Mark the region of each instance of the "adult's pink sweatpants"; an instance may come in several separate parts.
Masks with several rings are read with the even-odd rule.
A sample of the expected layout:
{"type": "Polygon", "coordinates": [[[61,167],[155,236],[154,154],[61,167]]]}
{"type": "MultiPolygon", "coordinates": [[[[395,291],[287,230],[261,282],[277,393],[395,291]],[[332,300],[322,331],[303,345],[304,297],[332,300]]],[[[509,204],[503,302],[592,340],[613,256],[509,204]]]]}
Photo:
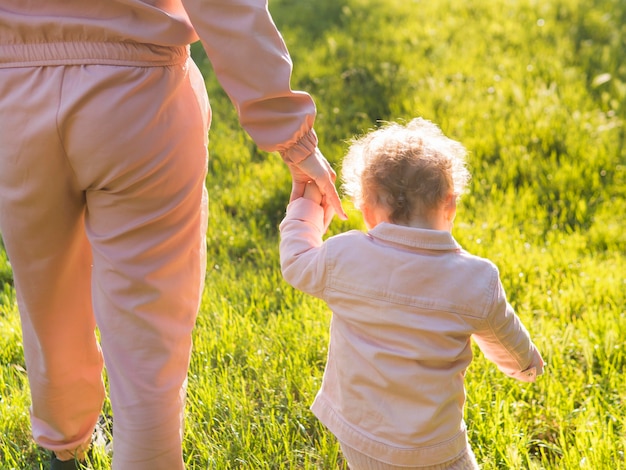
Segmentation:
{"type": "Polygon", "coordinates": [[[210,111],[203,78],[189,58],[164,66],[79,65],[0,68],[0,231],[12,266],[22,324],[24,351],[32,397],[31,418],[35,441],[65,459],[89,442],[105,396],[102,375],[103,358],[106,365],[113,411],[113,470],[175,470],[184,468],[181,447],[184,406],[192,333],[204,284],[208,201],[205,186],[210,111]],[[100,345],[96,336],[96,324],[101,335],[100,345]]]}

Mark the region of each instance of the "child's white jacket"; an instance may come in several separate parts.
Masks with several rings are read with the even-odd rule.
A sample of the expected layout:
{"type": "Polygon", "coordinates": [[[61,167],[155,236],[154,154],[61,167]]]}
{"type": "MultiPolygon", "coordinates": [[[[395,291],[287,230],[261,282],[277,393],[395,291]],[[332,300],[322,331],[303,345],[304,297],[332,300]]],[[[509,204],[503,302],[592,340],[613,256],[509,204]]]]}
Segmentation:
{"type": "Polygon", "coordinates": [[[435,465],[452,459],[465,449],[467,442],[463,413],[465,399],[464,374],[472,359],[471,336],[483,352],[506,375],[531,383],[542,372],[543,362],[527,331],[507,301],[496,267],[489,261],[469,254],[460,247],[449,232],[418,229],[383,223],[368,232],[352,231],[322,241],[323,217],[321,208],[303,197],[291,203],[281,226],[281,266],[285,279],[296,288],[326,301],[332,310],[328,359],[322,386],[312,406],[312,411],[342,442],[373,458],[397,465],[435,465]]]}

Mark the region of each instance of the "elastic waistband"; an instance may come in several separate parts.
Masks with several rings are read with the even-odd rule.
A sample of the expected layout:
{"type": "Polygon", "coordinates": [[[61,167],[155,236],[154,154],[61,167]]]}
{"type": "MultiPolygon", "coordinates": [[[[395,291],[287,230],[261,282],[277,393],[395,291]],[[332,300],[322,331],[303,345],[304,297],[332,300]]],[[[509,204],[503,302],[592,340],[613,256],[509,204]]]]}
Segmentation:
{"type": "Polygon", "coordinates": [[[127,42],[53,42],[49,43],[0,44],[0,68],[65,65],[90,65],[88,64],[131,66],[164,66],[181,64],[185,62],[189,56],[190,46],[165,46],[127,42]]]}

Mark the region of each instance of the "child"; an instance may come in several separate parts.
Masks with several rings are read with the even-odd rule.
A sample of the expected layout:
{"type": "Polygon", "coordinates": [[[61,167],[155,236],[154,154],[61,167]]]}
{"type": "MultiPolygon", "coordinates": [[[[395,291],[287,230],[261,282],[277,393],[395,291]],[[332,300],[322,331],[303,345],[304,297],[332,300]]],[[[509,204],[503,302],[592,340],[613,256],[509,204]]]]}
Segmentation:
{"type": "Polygon", "coordinates": [[[328,359],[322,386],[312,406],[313,413],[335,434],[351,469],[474,469],[479,468],[467,440],[463,414],[465,397],[464,374],[472,359],[470,336],[474,338],[486,357],[497,365],[502,372],[521,381],[532,382],[543,372],[543,361],[526,330],[507,301],[496,267],[489,261],[469,254],[461,248],[450,233],[456,210],[456,201],[470,177],[464,163],[465,150],[460,144],[444,136],[435,124],[416,118],[405,126],[390,123],[353,142],[343,164],[344,189],[361,212],[368,230],[367,234],[355,230],[321,241],[325,230],[321,195],[314,184],[309,184],[302,197],[290,203],[281,226],[281,266],[285,279],[296,288],[326,301],[333,311],[328,359]]]}
{"type": "Polygon", "coordinates": [[[212,65],[211,72],[235,106],[242,127],[263,151],[279,152],[292,174],[292,199],[303,195],[307,180],[314,179],[326,195],[326,218],[344,214],[333,183],[336,175],[319,149],[314,124],[317,109],[311,95],[291,89],[292,60],[264,0],[227,1],[201,0],[53,0],[43,1],[1,0],[0,5],[0,232],[11,266],[21,319],[24,355],[31,396],[31,422],[34,441],[51,452],[51,470],[78,469],[89,446],[108,390],[113,417],[113,470],[184,470],[183,448],[185,405],[193,332],[205,283],[208,204],[206,185],[208,132],[212,116],[204,79],[190,56],[190,45],[200,40],[212,65]],[[108,389],[102,378],[105,361],[108,389]]]}

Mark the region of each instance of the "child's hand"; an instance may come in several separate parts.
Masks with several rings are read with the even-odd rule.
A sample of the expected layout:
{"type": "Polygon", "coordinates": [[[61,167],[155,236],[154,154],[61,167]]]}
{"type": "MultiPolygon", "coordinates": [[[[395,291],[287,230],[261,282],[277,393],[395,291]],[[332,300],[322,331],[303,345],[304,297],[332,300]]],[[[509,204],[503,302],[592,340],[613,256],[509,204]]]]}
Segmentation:
{"type": "Polygon", "coordinates": [[[321,205],[323,198],[322,194],[315,182],[308,182],[305,186],[303,197],[310,200],[316,204],[321,205]]]}

